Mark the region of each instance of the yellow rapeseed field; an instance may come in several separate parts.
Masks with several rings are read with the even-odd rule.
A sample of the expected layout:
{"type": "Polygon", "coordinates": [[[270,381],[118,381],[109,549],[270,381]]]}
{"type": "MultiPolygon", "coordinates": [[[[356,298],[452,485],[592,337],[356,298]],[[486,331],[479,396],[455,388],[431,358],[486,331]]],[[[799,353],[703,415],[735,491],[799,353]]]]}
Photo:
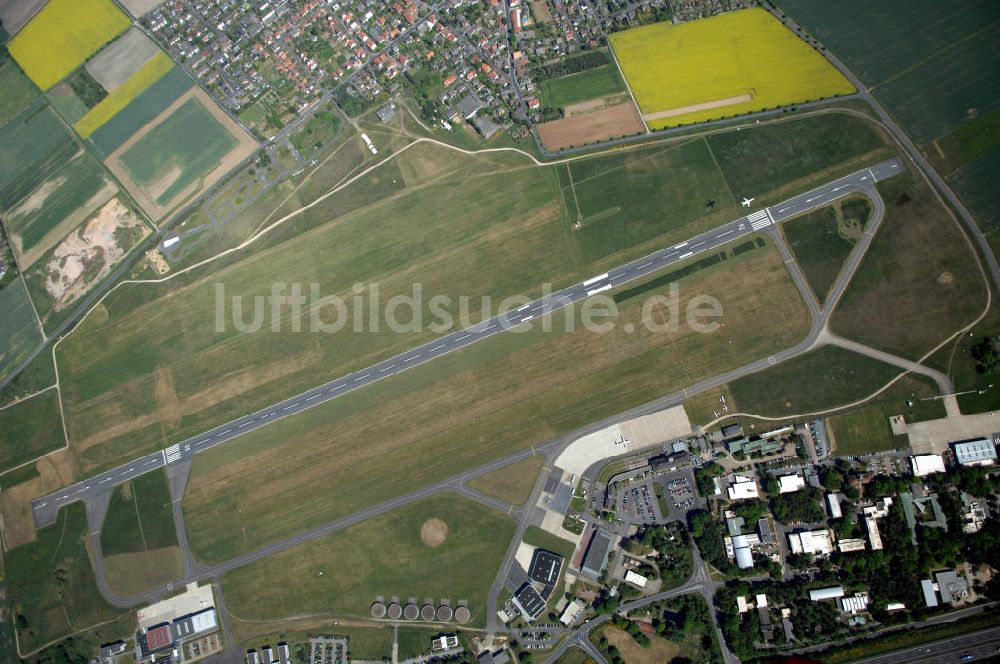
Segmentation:
{"type": "Polygon", "coordinates": [[[110,0],[50,0],[8,44],[8,50],[28,76],[40,89],[46,90],[70,73],[101,47],[130,26],[131,20],[110,0]]]}
{"type": "Polygon", "coordinates": [[[113,91],[83,116],[74,126],[77,131],[82,137],[86,138],[113,117],[132,101],[161,78],[173,68],[173,61],[161,50],[122,84],[113,91]]]}
{"type": "Polygon", "coordinates": [[[747,9],[681,24],[657,23],[614,34],[610,38],[614,53],[647,124],[653,129],[692,123],[852,92],[855,88],[817,52],[763,9],[747,9]]]}

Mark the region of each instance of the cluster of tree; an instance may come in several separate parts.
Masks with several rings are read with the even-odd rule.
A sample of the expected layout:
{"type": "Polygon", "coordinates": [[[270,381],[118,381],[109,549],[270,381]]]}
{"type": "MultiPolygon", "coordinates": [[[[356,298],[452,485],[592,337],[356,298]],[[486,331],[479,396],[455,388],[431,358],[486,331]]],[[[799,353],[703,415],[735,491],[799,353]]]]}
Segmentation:
{"type": "Polygon", "coordinates": [[[690,576],[692,568],[692,560],[689,537],[686,528],[682,523],[675,521],[667,524],[647,526],[642,528],[633,536],[624,540],[623,545],[626,551],[635,555],[648,555],[655,551],[657,555],[652,557],[657,569],[658,576],[662,579],[665,588],[682,582],[690,576]]]}
{"type": "Polygon", "coordinates": [[[609,57],[606,50],[594,50],[572,57],[566,58],[560,61],[532,68],[531,78],[538,82],[584,71],[602,66],[609,63],[609,57]]]}
{"type": "Polygon", "coordinates": [[[687,594],[658,604],[651,608],[660,614],[652,619],[652,625],[659,636],[675,642],[681,642],[692,638],[698,641],[702,651],[689,660],[704,664],[722,664],[722,655],[715,636],[714,620],[706,603],[700,595],[687,594]]]}
{"type": "Polygon", "coordinates": [[[716,520],[707,512],[703,510],[696,510],[689,513],[689,528],[692,536],[706,562],[726,574],[735,569],[729,560],[726,553],[723,539],[727,534],[726,527],[716,520]]]}
{"type": "Polygon", "coordinates": [[[74,636],[47,647],[40,651],[31,658],[32,664],[88,664],[97,652],[96,644],[90,640],[79,636],[74,636]]]}
{"type": "Polygon", "coordinates": [[[652,644],[648,636],[641,631],[637,622],[630,620],[617,613],[612,619],[612,624],[617,628],[627,632],[639,645],[645,648],[649,648],[652,644]]]}
{"type": "Polygon", "coordinates": [[[814,487],[807,487],[797,491],[773,496],[770,501],[771,511],[775,518],[783,524],[798,523],[813,523],[822,521],[825,517],[821,504],[822,492],[814,487]]]}
{"type": "Polygon", "coordinates": [[[709,497],[715,494],[713,479],[724,474],[724,470],[720,464],[710,462],[694,470],[697,492],[703,497],[709,497]]]}
{"type": "Polygon", "coordinates": [[[620,604],[620,597],[616,595],[613,598],[606,587],[602,587],[600,593],[593,603],[592,608],[600,615],[608,615],[613,614],[617,611],[620,604]]]}
{"type": "Polygon", "coordinates": [[[976,363],[975,370],[978,374],[984,374],[994,371],[1000,364],[1000,353],[997,348],[997,338],[990,336],[984,336],[975,342],[970,349],[971,354],[976,363]]]}

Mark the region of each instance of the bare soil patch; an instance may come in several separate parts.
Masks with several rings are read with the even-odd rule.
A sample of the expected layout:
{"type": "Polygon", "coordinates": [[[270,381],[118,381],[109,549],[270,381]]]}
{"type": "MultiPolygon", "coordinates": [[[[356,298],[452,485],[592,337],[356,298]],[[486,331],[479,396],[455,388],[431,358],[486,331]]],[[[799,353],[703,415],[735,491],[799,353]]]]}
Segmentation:
{"type": "Polygon", "coordinates": [[[736,96],[669,109],[643,115],[643,119],[648,122],[649,121],[673,117],[690,113],[724,107],[751,101],[753,97],[749,94],[745,94],[736,96]]]}
{"type": "Polygon", "coordinates": [[[91,75],[106,91],[111,92],[122,84],[159,52],[157,46],[138,28],[132,27],[126,33],[102,50],[84,66],[91,75]]]}
{"type": "Polygon", "coordinates": [[[548,7],[546,0],[532,0],[531,5],[531,13],[536,22],[552,22],[553,18],[551,12],[548,7]]]}
{"type": "Polygon", "coordinates": [[[583,145],[622,136],[632,135],[644,131],[645,126],[634,104],[630,101],[611,106],[592,112],[543,123],[537,126],[539,136],[547,149],[554,150],[583,145]]]}
{"type": "Polygon", "coordinates": [[[73,482],[81,474],[75,458],[69,449],[64,448],[50,454],[36,463],[39,476],[28,481],[0,491],[0,523],[2,530],[4,547],[8,550],[33,541],[37,538],[32,512],[31,501],[56,490],[73,482]]]}
{"type": "Polygon", "coordinates": [[[447,539],[449,532],[448,525],[442,520],[437,518],[433,518],[428,520],[422,525],[420,533],[421,539],[425,545],[435,548],[443,544],[447,539]]]}
{"type": "Polygon", "coordinates": [[[147,13],[160,4],[164,0],[121,0],[120,3],[134,18],[139,18],[147,13]]]}
{"type": "Polygon", "coordinates": [[[45,4],[47,0],[0,0],[0,19],[3,23],[5,29],[12,38],[45,4]]]}

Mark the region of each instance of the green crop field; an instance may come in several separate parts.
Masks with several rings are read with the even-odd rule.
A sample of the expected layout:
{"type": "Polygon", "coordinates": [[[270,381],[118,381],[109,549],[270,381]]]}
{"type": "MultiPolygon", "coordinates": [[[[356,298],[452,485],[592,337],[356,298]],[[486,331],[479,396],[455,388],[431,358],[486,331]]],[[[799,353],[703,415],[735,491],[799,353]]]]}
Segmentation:
{"type": "Polygon", "coordinates": [[[87,113],[88,107],[65,80],[52,88],[46,93],[46,98],[62,118],[69,124],[75,123],[87,113]]]}
{"type": "Polygon", "coordinates": [[[368,609],[377,596],[390,597],[449,598],[455,607],[460,600],[467,600],[474,624],[484,624],[487,594],[514,531],[514,522],[506,516],[453,494],[442,494],[420,501],[226,573],[222,578],[227,608],[242,619],[271,620],[306,614],[326,614],[342,617],[369,617],[368,609]]]}
{"type": "Polygon", "coordinates": [[[1000,170],[1000,137],[998,143],[982,155],[954,172],[948,178],[955,191],[976,216],[985,230],[992,231],[1000,228],[1000,198],[996,192],[996,175],[1000,170]]]}
{"type": "Polygon", "coordinates": [[[141,187],[150,192],[157,205],[166,205],[190,184],[204,175],[220,161],[222,157],[237,145],[237,141],[211,114],[198,99],[191,99],[181,106],[160,124],[154,127],[120,156],[119,161],[141,187]],[[158,189],[159,181],[170,177],[170,183],[162,191],[158,189]],[[172,171],[179,172],[174,176],[170,176],[172,171]]]}
{"type": "Polygon", "coordinates": [[[917,3],[901,0],[872,3],[861,0],[833,3],[820,3],[803,0],[784,0],[780,6],[843,60],[867,84],[920,144],[947,133],[965,120],[968,109],[978,109],[980,113],[988,112],[1000,104],[1000,86],[994,74],[1000,62],[993,36],[1000,25],[1000,5],[989,0],[948,0],[932,3],[917,3]],[[859,15],[865,16],[864,22],[856,20],[859,15]]]}
{"type": "Polygon", "coordinates": [[[49,390],[0,411],[0,473],[36,458],[50,451],[65,446],[65,441],[63,437],[56,390],[49,390]]]}
{"type": "Polygon", "coordinates": [[[167,73],[93,133],[89,139],[100,154],[106,157],[119,147],[142,127],[153,120],[173,102],[191,88],[193,82],[181,67],[175,67],[167,73]]]}
{"type": "Polygon", "coordinates": [[[886,384],[902,371],[896,367],[838,347],[824,346],[777,365],[729,383],[729,388],[736,405],[735,411],[759,416],[778,417],[812,413],[839,407],[865,397],[886,384]]]}
{"type": "Polygon", "coordinates": [[[535,455],[492,472],[475,478],[467,482],[467,486],[488,495],[516,506],[521,506],[528,500],[538,478],[546,459],[543,455],[535,455]]]}
{"type": "Polygon", "coordinates": [[[614,96],[627,91],[615,64],[608,64],[570,75],[544,80],[540,83],[541,96],[544,105],[559,108],[590,100],[614,96]]]}
{"type": "Polygon", "coordinates": [[[886,203],[886,216],[858,270],[831,319],[832,330],[849,338],[911,359],[916,360],[981,314],[986,304],[987,290],[975,257],[963,233],[926,185],[906,175],[878,184],[879,191],[886,203]]]}
{"type": "Polygon", "coordinates": [[[0,380],[4,380],[27,359],[30,354],[43,339],[33,310],[21,277],[18,277],[0,289],[0,309],[3,313],[0,323],[0,380]]]}
{"type": "Polygon", "coordinates": [[[0,89],[3,93],[0,97],[0,126],[4,125],[29,105],[38,95],[38,91],[31,82],[23,73],[15,62],[4,50],[0,55],[0,89]]]}
{"type": "Polygon", "coordinates": [[[860,236],[871,213],[870,203],[864,198],[853,198],[815,211],[783,224],[781,228],[818,301],[823,303],[841,268],[860,236]]]}
{"type": "Polygon", "coordinates": [[[105,567],[105,575],[111,588],[116,592],[125,596],[153,589],[178,578],[183,572],[172,512],[171,500],[165,472],[161,469],[141,476],[115,488],[101,530],[101,544],[105,567]]]}
{"type": "Polygon", "coordinates": [[[7,209],[25,196],[44,180],[54,170],[70,158],[78,149],[71,135],[59,120],[53,111],[41,102],[37,102],[0,129],[0,209],[7,209]]]}
{"type": "Polygon", "coordinates": [[[23,652],[30,652],[54,640],[59,639],[117,617],[118,612],[106,604],[98,590],[84,542],[88,532],[83,502],[76,502],[62,508],[55,524],[39,530],[37,540],[5,552],[7,598],[16,617],[19,646],[23,652]]]}
{"type": "Polygon", "coordinates": [[[7,218],[8,228],[12,241],[18,248],[22,268],[26,270],[44,253],[71,232],[92,213],[117,193],[117,188],[110,180],[103,166],[88,153],[84,152],[58,169],[31,194],[10,210],[7,218]]]}
{"type": "MultiPolygon", "coordinates": [[[[700,334],[681,325],[676,332],[662,333],[643,325],[642,313],[647,297],[633,297],[620,304],[614,329],[602,335],[582,329],[565,333],[565,320],[557,314],[549,333],[540,325],[526,332],[499,335],[316,407],[304,413],[242,436],[239,446],[220,446],[196,457],[184,501],[185,521],[193,550],[204,560],[225,560],[244,551],[448,477],[652,399],[802,340],[809,327],[804,307],[773,246],[733,256],[678,280],[680,312],[697,294],[716,296],[725,313],[725,327],[714,334],[700,334]],[[297,481],[270,492],[244,480],[265,473],[294,473],[297,481]],[[670,371],[648,371],[650,366],[670,367],[670,371]],[[745,276],[734,283],[733,269],[745,276]]],[[[646,311],[653,321],[664,322],[664,312],[654,307],[646,311]]],[[[669,293],[669,285],[648,291],[649,296],[669,293]]]]}

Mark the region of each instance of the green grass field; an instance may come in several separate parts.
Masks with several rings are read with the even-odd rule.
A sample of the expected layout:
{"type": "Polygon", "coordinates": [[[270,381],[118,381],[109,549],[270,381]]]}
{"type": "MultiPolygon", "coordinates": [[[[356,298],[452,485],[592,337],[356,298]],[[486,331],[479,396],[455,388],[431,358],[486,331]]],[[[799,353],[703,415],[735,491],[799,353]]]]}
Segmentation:
{"type": "Polygon", "coordinates": [[[843,264],[861,235],[871,213],[870,203],[864,198],[852,198],[815,211],[783,224],[781,228],[818,301],[823,304],[843,264]]]}
{"type": "Polygon", "coordinates": [[[55,390],[49,390],[0,411],[0,472],[5,471],[65,445],[58,406],[58,397],[55,390]]]}
{"type": "Polygon", "coordinates": [[[302,128],[291,136],[290,140],[303,157],[308,157],[331,141],[337,133],[340,123],[340,116],[334,111],[320,111],[311,117],[302,128]]]}
{"type": "Polygon", "coordinates": [[[62,509],[56,523],[39,530],[36,541],[5,552],[7,595],[12,607],[16,620],[20,648],[24,652],[30,652],[52,641],[116,618],[120,614],[105,603],[98,590],[84,543],[88,531],[83,503],[75,502],[62,509]]]}
{"type": "Polygon", "coordinates": [[[0,311],[4,312],[0,324],[0,380],[5,379],[25,361],[30,354],[43,339],[21,276],[0,289],[0,311]]]}
{"type": "Polygon", "coordinates": [[[594,664],[594,660],[582,650],[576,647],[571,647],[565,651],[563,655],[557,660],[556,664],[594,664]]]}
{"type": "Polygon", "coordinates": [[[0,128],[0,209],[7,209],[17,202],[48,177],[50,173],[69,159],[78,149],[71,135],[58,119],[52,110],[39,101],[0,128]]]}
{"type": "Polygon", "coordinates": [[[211,114],[197,99],[191,99],[178,108],[175,112],[141,138],[120,156],[119,161],[141,187],[149,192],[157,205],[166,205],[190,184],[200,178],[219,162],[222,157],[237,145],[237,141],[211,114]],[[162,179],[171,177],[171,171],[179,171],[165,188],[159,189],[158,184],[162,179]]]}
{"type": "Polygon", "coordinates": [[[420,603],[425,598],[449,598],[454,606],[466,599],[475,625],[484,624],[487,594],[514,531],[514,522],[507,517],[454,494],[441,494],[403,507],[224,574],[223,585],[228,610],[243,620],[271,620],[305,614],[327,614],[339,617],[369,618],[369,607],[377,596],[417,597],[420,603]],[[421,530],[432,519],[444,520],[448,534],[442,543],[425,543],[421,530]]]}
{"type": "MultiPolygon", "coordinates": [[[[725,313],[725,327],[714,334],[698,334],[682,326],[677,332],[654,332],[642,324],[642,310],[648,298],[633,297],[620,304],[614,331],[599,335],[582,329],[567,334],[559,317],[548,333],[539,325],[525,334],[501,334],[398,375],[242,437],[239,445],[221,446],[197,457],[184,501],[185,519],[192,548],[202,560],[225,560],[245,550],[429,484],[626,409],[797,342],[808,330],[804,307],[773,247],[744,253],[679,280],[681,312],[694,295],[715,295],[725,313]],[[244,478],[274,472],[295,474],[298,480],[273,493],[247,484],[244,478]],[[670,371],[649,371],[649,366],[670,366],[670,371]],[[733,269],[745,276],[737,282],[732,281],[733,269]],[[360,439],[378,442],[370,446],[355,444],[360,439]]],[[[654,321],[663,322],[666,311],[655,306],[647,310],[654,321]]],[[[670,286],[662,286],[648,294],[665,294],[670,286]]]]}
{"type": "Polygon", "coordinates": [[[7,220],[7,227],[13,241],[19,248],[22,267],[26,270],[42,254],[69,234],[93,212],[116,194],[117,188],[111,182],[103,166],[88,153],[84,152],[58,169],[30,195],[10,211],[7,220]]]}
{"type": "Polygon", "coordinates": [[[892,155],[883,135],[870,122],[842,113],[832,113],[809,118],[799,118],[755,128],[751,131],[729,132],[710,135],[706,140],[735,197],[764,196],[768,202],[777,202],[778,198],[766,196],[766,192],[779,192],[784,198],[788,188],[798,186],[802,179],[812,176],[809,185],[813,186],[869,165],[892,155]],[[760,155],[770,155],[764,160],[760,155]]]}
{"type": "Polygon", "coordinates": [[[473,479],[465,483],[471,488],[515,506],[521,506],[528,500],[545,462],[545,457],[541,455],[536,455],[473,479]]]}
{"type": "Polygon", "coordinates": [[[933,148],[925,149],[926,155],[938,172],[945,175],[950,174],[960,167],[976,160],[1000,143],[1000,108],[999,108],[964,123],[950,133],[934,142],[933,148]]]}
{"type": "Polygon", "coordinates": [[[1000,200],[995,191],[995,176],[1000,168],[1000,142],[981,156],[961,167],[949,176],[950,183],[955,191],[976,216],[984,230],[991,231],[1000,228],[1000,200]]]}
{"type": "MultiPolygon", "coordinates": [[[[227,296],[265,294],[276,280],[319,285],[321,294],[351,297],[354,283],[378,283],[383,302],[393,295],[410,292],[415,279],[422,282],[424,292],[451,296],[455,314],[459,296],[471,297],[471,319],[477,320],[481,296],[539,292],[540,284],[566,285],[740,215],[700,140],[677,147],[648,148],[573,162],[573,172],[580,185],[570,183],[567,169],[531,167],[522,157],[505,154],[463,156],[437,146],[419,145],[303,214],[243,254],[220,261],[217,268],[159,286],[142,285],[121,287],[58,347],[70,436],[87,470],[121,462],[140,450],[163,446],[265,404],[409,348],[431,335],[395,335],[383,329],[363,334],[237,334],[229,324],[224,334],[215,334],[215,283],[225,283],[227,296]],[[565,213],[565,201],[578,198],[589,219],[576,231],[565,213]],[[719,199],[715,210],[705,215],[704,200],[693,200],[692,191],[719,199]],[[679,157],[689,154],[696,160],[689,164],[679,157]],[[248,358],[259,358],[252,370],[248,358]]],[[[311,201],[345,174],[344,166],[338,158],[329,179],[324,168],[315,187],[303,187],[277,215],[311,201]]],[[[797,163],[801,141],[779,143],[781,159],[800,164],[800,187],[813,184],[807,167],[823,165],[812,157],[797,163]]],[[[825,116],[793,127],[819,136],[857,128],[849,123],[832,124],[825,116]]],[[[756,146],[755,130],[738,133],[756,146]]]]}
{"type": "Polygon", "coordinates": [[[17,399],[42,390],[55,384],[56,378],[56,373],[51,353],[42,352],[35,359],[0,391],[0,405],[6,405],[17,399]]]}
{"type": "Polygon", "coordinates": [[[730,411],[773,417],[777,417],[811,413],[836,408],[865,397],[886,384],[902,371],[898,368],[850,351],[830,346],[824,346],[769,368],[728,383],[737,408],[730,405],[730,411]]]}
{"type": "Polygon", "coordinates": [[[971,250],[962,232],[927,187],[906,175],[879,184],[879,190],[886,203],[886,216],[864,259],[831,319],[832,330],[852,339],[915,360],[980,315],[986,303],[986,287],[971,250]]]}
{"type": "Polygon", "coordinates": [[[924,376],[909,375],[902,378],[868,405],[858,409],[831,416],[827,421],[836,441],[836,451],[838,455],[851,456],[898,448],[909,447],[906,436],[893,436],[889,422],[890,417],[902,414],[908,422],[922,421],[946,417],[946,412],[942,401],[929,398],[939,395],[939,391],[932,381],[924,376]],[[914,407],[910,407],[907,402],[914,397],[914,407]]]}
{"type": "Polygon", "coordinates": [[[0,98],[0,126],[4,125],[29,105],[38,95],[38,91],[31,82],[23,73],[13,59],[4,51],[0,56],[0,90],[3,90],[3,94],[0,98]]]}
{"type": "Polygon", "coordinates": [[[541,98],[545,106],[561,108],[586,101],[618,95],[624,93],[626,89],[616,66],[612,63],[573,74],[545,80],[540,83],[541,98]]]}
{"type": "Polygon", "coordinates": [[[89,139],[99,153],[105,156],[109,155],[144,125],[150,122],[192,86],[193,82],[181,67],[175,67],[94,132],[89,139]]]}
{"type": "Polygon", "coordinates": [[[126,596],[154,589],[180,577],[183,572],[172,512],[171,501],[165,471],[157,470],[115,487],[101,531],[101,544],[104,561],[105,576],[109,585],[116,593],[126,596]]]}
{"type": "Polygon", "coordinates": [[[69,124],[75,123],[87,113],[88,108],[84,101],[79,97],[68,83],[64,81],[50,89],[46,94],[46,98],[59,115],[69,124]]]}

